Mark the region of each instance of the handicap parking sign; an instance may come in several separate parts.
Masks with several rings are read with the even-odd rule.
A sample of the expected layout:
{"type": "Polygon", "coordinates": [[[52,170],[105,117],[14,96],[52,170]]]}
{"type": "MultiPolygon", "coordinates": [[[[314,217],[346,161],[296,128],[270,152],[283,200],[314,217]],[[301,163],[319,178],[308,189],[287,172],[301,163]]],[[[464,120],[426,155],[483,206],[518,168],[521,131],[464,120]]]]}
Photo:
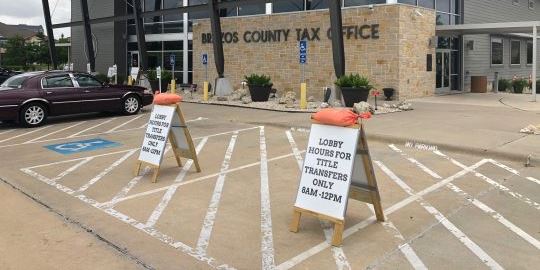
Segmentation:
{"type": "Polygon", "coordinates": [[[100,149],[120,146],[120,144],[115,142],[97,138],[98,139],[91,139],[87,140],[70,142],[58,144],[43,146],[48,149],[65,155],[77,153],[87,151],[91,151],[100,149]]]}
{"type": "Polygon", "coordinates": [[[201,60],[203,65],[207,65],[208,61],[208,54],[204,53],[203,55],[202,53],[201,60]]]}

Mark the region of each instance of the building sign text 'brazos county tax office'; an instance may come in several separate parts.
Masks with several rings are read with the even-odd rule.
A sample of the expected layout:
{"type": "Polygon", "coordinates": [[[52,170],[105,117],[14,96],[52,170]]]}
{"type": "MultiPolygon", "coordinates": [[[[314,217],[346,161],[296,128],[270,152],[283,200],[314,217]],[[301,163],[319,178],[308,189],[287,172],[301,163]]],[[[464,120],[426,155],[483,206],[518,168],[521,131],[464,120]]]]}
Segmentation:
{"type": "MultiPolygon", "coordinates": [[[[331,29],[329,28],[326,32],[321,34],[321,28],[307,28],[285,29],[246,31],[242,33],[234,32],[222,32],[222,39],[224,43],[238,43],[241,39],[246,43],[259,43],[282,42],[286,42],[294,38],[297,41],[303,40],[316,41],[321,40],[321,38],[324,34],[329,40],[331,37],[331,29]]],[[[379,24],[367,24],[359,26],[343,26],[343,36],[347,39],[379,39],[379,24]]],[[[212,43],[212,33],[202,33],[202,44],[212,43]]]]}

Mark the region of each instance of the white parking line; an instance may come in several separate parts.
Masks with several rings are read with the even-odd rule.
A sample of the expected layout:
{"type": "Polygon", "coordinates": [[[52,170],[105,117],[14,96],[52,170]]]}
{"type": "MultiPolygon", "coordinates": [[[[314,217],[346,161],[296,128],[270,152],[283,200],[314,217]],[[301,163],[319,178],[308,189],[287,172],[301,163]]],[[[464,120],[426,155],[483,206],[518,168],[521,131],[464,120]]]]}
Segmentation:
{"type": "Polygon", "coordinates": [[[265,137],[264,126],[260,126],[260,165],[261,211],[261,242],[262,264],[262,270],[275,269],[274,248],[273,243],[272,220],[271,213],[270,196],[268,176],[268,168],[267,151],[265,137]]]}
{"type": "Polygon", "coordinates": [[[77,190],[77,193],[81,193],[88,189],[91,186],[97,182],[107,174],[122,163],[132,155],[137,152],[137,149],[130,151],[123,156],[117,160],[107,168],[94,177],[82,186],[77,190]]]}
{"type": "MultiPolygon", "coordinates": [[[[133,187],[145,176],[151,171],[150,167],[145,167],[140,175],[133,178],[129,181],[127,185],[122,188],[109,202],[101,204],[100,208],[106,209],[104,208],[112,208],[116,205],[119,200],[126,196],[133,187]]],[[[167,146],[165,150],[164,155],[171,149],[171,145],[167,146]]]]}
{"type": "MultiPolygon", "coordinates": [[[[163,196],[161,200],[155,208],[148,219],[145,225],[147,227],[153,227],[156,223],[176,192],[179,184],[184,180],[185,176],[193,164],[193,160],[188,160],[184,165],[179,173],[176,177],[173,183],[167,190],[163,196]]],[[[198,155],[207,142],[209,137],[204,137],[199,143],[196,148],[196,153],[198,155]]]]}
{"type": "MultiPolygon", "coordinates": [[[[500,265],[483,250],[452,223],[439,211],[421,197],[419,197],[418,201],[423,208],[428,212],[434,216],[440,223],[482,261],[487,266],[491,269],[504,269],[500,265]]],[[[414,190],[409,186],[387,167],[383,163],[379,161],[374,161],[383,172],[407,193],[411,196],[415,194],[414,190]]]]}
{"type": "MultiPolygon", "coordinates": [[[[470,202],[479,209],[485,213],[489,215],[523,239],[540,250],[540,242],[505,218],[500,214],[491,208],[467,193],[452,183],[448,183],[447,187],[470,202]]],[[[416,164],[421,168],[425,167],[424,165],[417,161],[416,160],[416,164]]],[[[407,154],[401,153],[407,159],[407,154]]],[[[393,149],[398,149],[395,145],[393,149]]],[[[439,151],[439,153],[443,153],[439,151]]]]}
{"type": "MultiPolygon", "coordinates": [[[[40,131],[49,127],[51,127],[54,125],[51,125],[43,127],[36,129],[34,129],[24,133],[14,136],[1,140],[0,139],[0,143],[4,142],[17,138],[34,133],[40,131]]],[[[6,147],[4,146],[3,146],[1,147],[6,147]]],[[[19,143],[18,145],[20,145],[19,143]]]]}
{"type": "MultiPolygon", "coordinates": [[[[71,138],[85,137],[101,135],[106,134],[122,133],[123,132],[139,130],[141,128],[132,128],[128,129],[118,130],[108,133],[104,132],[100,132],[96,133],[79,135],[74,136],[72,135],[68,137],[51,139],[37,141],[31,142],[34,143],[39,143],[55,141],[59,140],[63,140],[71,138]]],[[[12,147],[26,144],[24,143],[16,143],[18,144],[5,145],[1,145],[0,148],[12,147]]],[[[197,119],[193,119],[191,120],[187,120],[186,122],[200,121],[197,119]]],[[[113,119],[109,120],[112,121],[113,119]]],[[[49,127],[51,126],[46,126],[49,127]]],[[[82,132],[77,132],[80,133],[82,132]]]]}
{"type": "Polygon", "coordinates": [[[225,173],[229,168],[231,159],[238,135],[238,131],[232,135],[222,163],[219,176],[216,182],[214,190],[206,213],[197,243],[196,248],[197,251],[202,254],[206,254],[213,228],[221,197],[227,173],[225,173]]]}
{"type": "Polygon", "coordinates": [[[391,144],[388,146],[396,152],[399,153],[412,163],[419,167],[422,170],[433,177],[434,178],[438,179],[442,179],[442,177],[415,159],[411,157],[408,157],[408,155],[404,153],[401,149],[397,148],[394,144],[391,144]]]}
{"type": "Polygon", "coordinates": [[[133,117],[133,118],[119,125],[118,125],[111,129],[105,132],[106,133],[110,133],[136,120],[146,115],[144,114],[142,114],[136,117],[133,117]]]}
{"type": "MultiPolygon", "coordinates": [[[[488,159],[484,159],[471,166],[466,168],[461,171],[456,173],[437,183],[418,192],[412,196],[410,196],[395,204],[385,209],[384,210],[385,215],[389,215],[405,207],[419,198],[437,190],[445,185],[462,177],[471,171],[487,163],[488,159]]],[[[284,262],[277,266],[277,269],[289,269],[299,264],[309,258],[331,246],[326,240],[284,262]]],[[[350,227],[344,231],[343,238],[344,240],[355,233],[372,224],[376,224],[376,218],[374,214],[372,216],[350,227]]]]}
{"type": "Polygon", "coordinates": [[[106,121],[99,123],[96,125],[90,127],[78,132],[66,137],[67,138],[72,138],[76,137],[81,134],[89,130],[91,130],[102,125],[104,125],[118,118],[117,116],[106,121]]]}
{"type": "MultiPolygon", "coordinates": [[[[540,211],[540,204],[521,194],[510,190],[509,188],[501,184],[482,174],[474,170],[468,171],[472,173],[477,177],[483,180],[489,184],[508,194],[513,197],[526,204],[540,211]]],[[[437,150],[432,152],[450,161],[457,166],[466,169],[467,167],[463,164],[456,160],[448,156],[437,150]]],[[[487,162],[492,163],[493,160],[489,159],[486,159],[487,162]]]]}
{"type": "MultiPolygon", "coordinates": [[[[518,171],[503,164],[497,161],[490,159],[490,163],[491,163],[512,173],[518,176],[522,176],[521,175],[518,171]]],[[[537,179],[533,177],[523,177],[526,179],[532,182],[540,185],[540,180],[537,179]]]]}
{"type": "Polygon", "coordinates": [[[77,126],[82,124],[86,122],[87,121],[84,121],[77,123],[61,129],[54,131],[44,135],[38,137],[31,140],[25,142],[24,144],[31,143],[37,141],[41,139],[49,136],[63,131],[77,126]]]}
{"type": "MultiPolygon", "coordinates": [[[[427,268],[423,262],[409,244],[401,233],[397,228],[394,223],[386,218],[386,221],[382,222],[382,224],[386,231],[391,234],[396,238],[404,242],[403,244],[399,245],[398,249],[399,249],[415,270],[427,270],[427,268]]],[[[372,204],[366,203],[367,207],[374,215],[376,213],[372,204]]]]}
{"type": "MultiPolygon", "coordinates": [[[[123,198],[118,200],[117,202],[120,202],[146,196],[160,192],[167,189],[171,186],[166,186],[147,191],[134,194],[123,198]]],[[[180,183],[177,185],[179,186],[196,183],[202,181],[215,178],[221,174],[219,173],[216,173],[204,176],[180,183]]],[[[233,168],[226,171],[223,173],[229,173],[238,171],[260,165],[260,161],[252,163],[233,168]]],[[[292,152],[291,154],[287,154],[268,159],[269,162],[279,160],[293,156],[292,152]]],[[[106,204],[111,203],[107,202],[106,204]]],[[[301,151],[304,152],[306,151],[301,151]]]]}
{"type": "Polygon", "coordinates": [[[9,130],[8,130],[0,132],[0,135],[6,134],[14,131],[16,129],[11,129],[9,130]]]}
{"type": "Polygon", "coordinates": [[[58,175],[58,176],[52,179],[53,181],[57,181],[64,177],[70,173],[74,171],[80,167],[94,159],[93,157],[89,157],[84,159],[80,162],[79,162],[58,175]]]}
{"type": "Polygon", "coordinates": [[[198,260],[207,264],[212,268],[223,269],[235,269],[227,264],[221,264],[214,258],[197,254],[194,249],[179,241],[176,241],[171,237],[153,228],[145,227],[143,224],[132,218],[111,208],[104,209],[100,207],[101,204],[94,200],[85,196],[84,194],[75,195],[75,191],[68,187],[63,186],[27,168],[23,168],[21,171],[39,180],[56,188],[57,189],[75,197],[82,201],[127,224],[172,247],[198,260]]]}
{"type": "MultiPolygon", "coordinates": [[[[345,254],[341,247],[332,247],[332,251],[335,262],[338,270],[342,270],[351,269],[351,267],[345,254]]],[[[297,162],[300,171],[302,170],[303,164],[303,158],[298,147],[290,130],[288,130],[285,132],[292,150],[297,162]]],[[[333,230],[327,226],[321,220],[321,225],[324,230],[324,234],[327,241],[331,242],[333,230]]]]}

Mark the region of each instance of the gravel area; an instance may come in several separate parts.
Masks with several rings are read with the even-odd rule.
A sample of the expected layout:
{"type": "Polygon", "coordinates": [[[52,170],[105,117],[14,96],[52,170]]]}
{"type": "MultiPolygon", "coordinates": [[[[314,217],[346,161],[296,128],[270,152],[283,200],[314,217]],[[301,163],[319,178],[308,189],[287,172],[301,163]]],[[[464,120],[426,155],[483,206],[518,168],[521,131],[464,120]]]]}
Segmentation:
{"type": "MultiPolygon", "coordinates": [[[[196,92],[192,93],[186,90],[183,94],[183,102],[205,104],[229,106],[250,108],[267,110],[289,112],[311,113],[316,112],[321,109],[320,106],[322,102],[308,102],[307,109],[300,109],[299,101],[295,101],[294,104],[279,104],[278,98],[271,98],[266,102],[253,102],[246,100],[245,101],[239,100],[230,100],[231,97],[221,97],[219,101],[217,96],[210,97],[208,101],[203,101],[202,95],[196,92]]],[[[390,106],[396,102],[387,103],[389,106],[384,106],[380,101],[375,114],[382,114],[399,112],[403,111],[399,109],[390,106]]]]}

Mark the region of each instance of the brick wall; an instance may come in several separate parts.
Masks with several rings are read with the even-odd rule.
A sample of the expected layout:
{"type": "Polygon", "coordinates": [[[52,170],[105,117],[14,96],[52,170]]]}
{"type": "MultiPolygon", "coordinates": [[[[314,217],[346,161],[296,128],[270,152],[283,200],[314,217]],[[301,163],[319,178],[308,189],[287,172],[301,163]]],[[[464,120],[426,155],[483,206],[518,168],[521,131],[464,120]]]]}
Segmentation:
{"type": "MultiPolygon", "coordinates": [[[[358,28],[350,28],[348,37],[345,29],[346,73],[358,73],[369,76],[377,88],[390,87],[397,89],[399,97],[415,97],[433,95],[435,84],[435,72],[426,72],[426,57],[428,53],[434,54],[434,48],[429,46],[429,40],[435,33],[435,16],[432,10],[396,4],[392,5],[378,5],[373,9],[358,7],[343,9],[343,27],[353,26],[358,28]],[[367,25],[362,33],[367,38],[362,38],[359,31],[362,25],[367,25]],[[420,10],[422,16],[415,14],[414,9],[420,10]],[[378,33],[371,32],[373,28],[378,29],[378,33]]],[[[327,35],[327,31],[330,27],[328,10],[318,10],[305,12],[222,18],[222,32],[238,33],[238,42],[224,43],[225,65],[225,76],[229,78],[234,87],[238,87],[244,75],[255,73],[263,73],[271,76],[275,87],[279,92],[288,91],[299,91],[302,70],[298,60],[298,49],[297,28],[302,29],[307,28],[309,34],[313,36],[312,28],[319,28],[319,39],[308,41],[308,61],[305,72],[308,94],[321,99],[323,86],[332,86],[335,79],[332,59],[331,42],[327,35]],[[281,42],[245,42],[244,35],[247,31],[282,30],[290,30],[287,41],[284,41],[284,32],[280,31],[281,42]]],[[[211,83],[217,76],[213,60],[211,43],[203,44],[203,35],[210,32],[209,20],[198,20],[193,27],[194,83],[201,85],[205,77],[204,67],[199,60],[202,53],[209,53],[209,79],[211,83]]]]}

